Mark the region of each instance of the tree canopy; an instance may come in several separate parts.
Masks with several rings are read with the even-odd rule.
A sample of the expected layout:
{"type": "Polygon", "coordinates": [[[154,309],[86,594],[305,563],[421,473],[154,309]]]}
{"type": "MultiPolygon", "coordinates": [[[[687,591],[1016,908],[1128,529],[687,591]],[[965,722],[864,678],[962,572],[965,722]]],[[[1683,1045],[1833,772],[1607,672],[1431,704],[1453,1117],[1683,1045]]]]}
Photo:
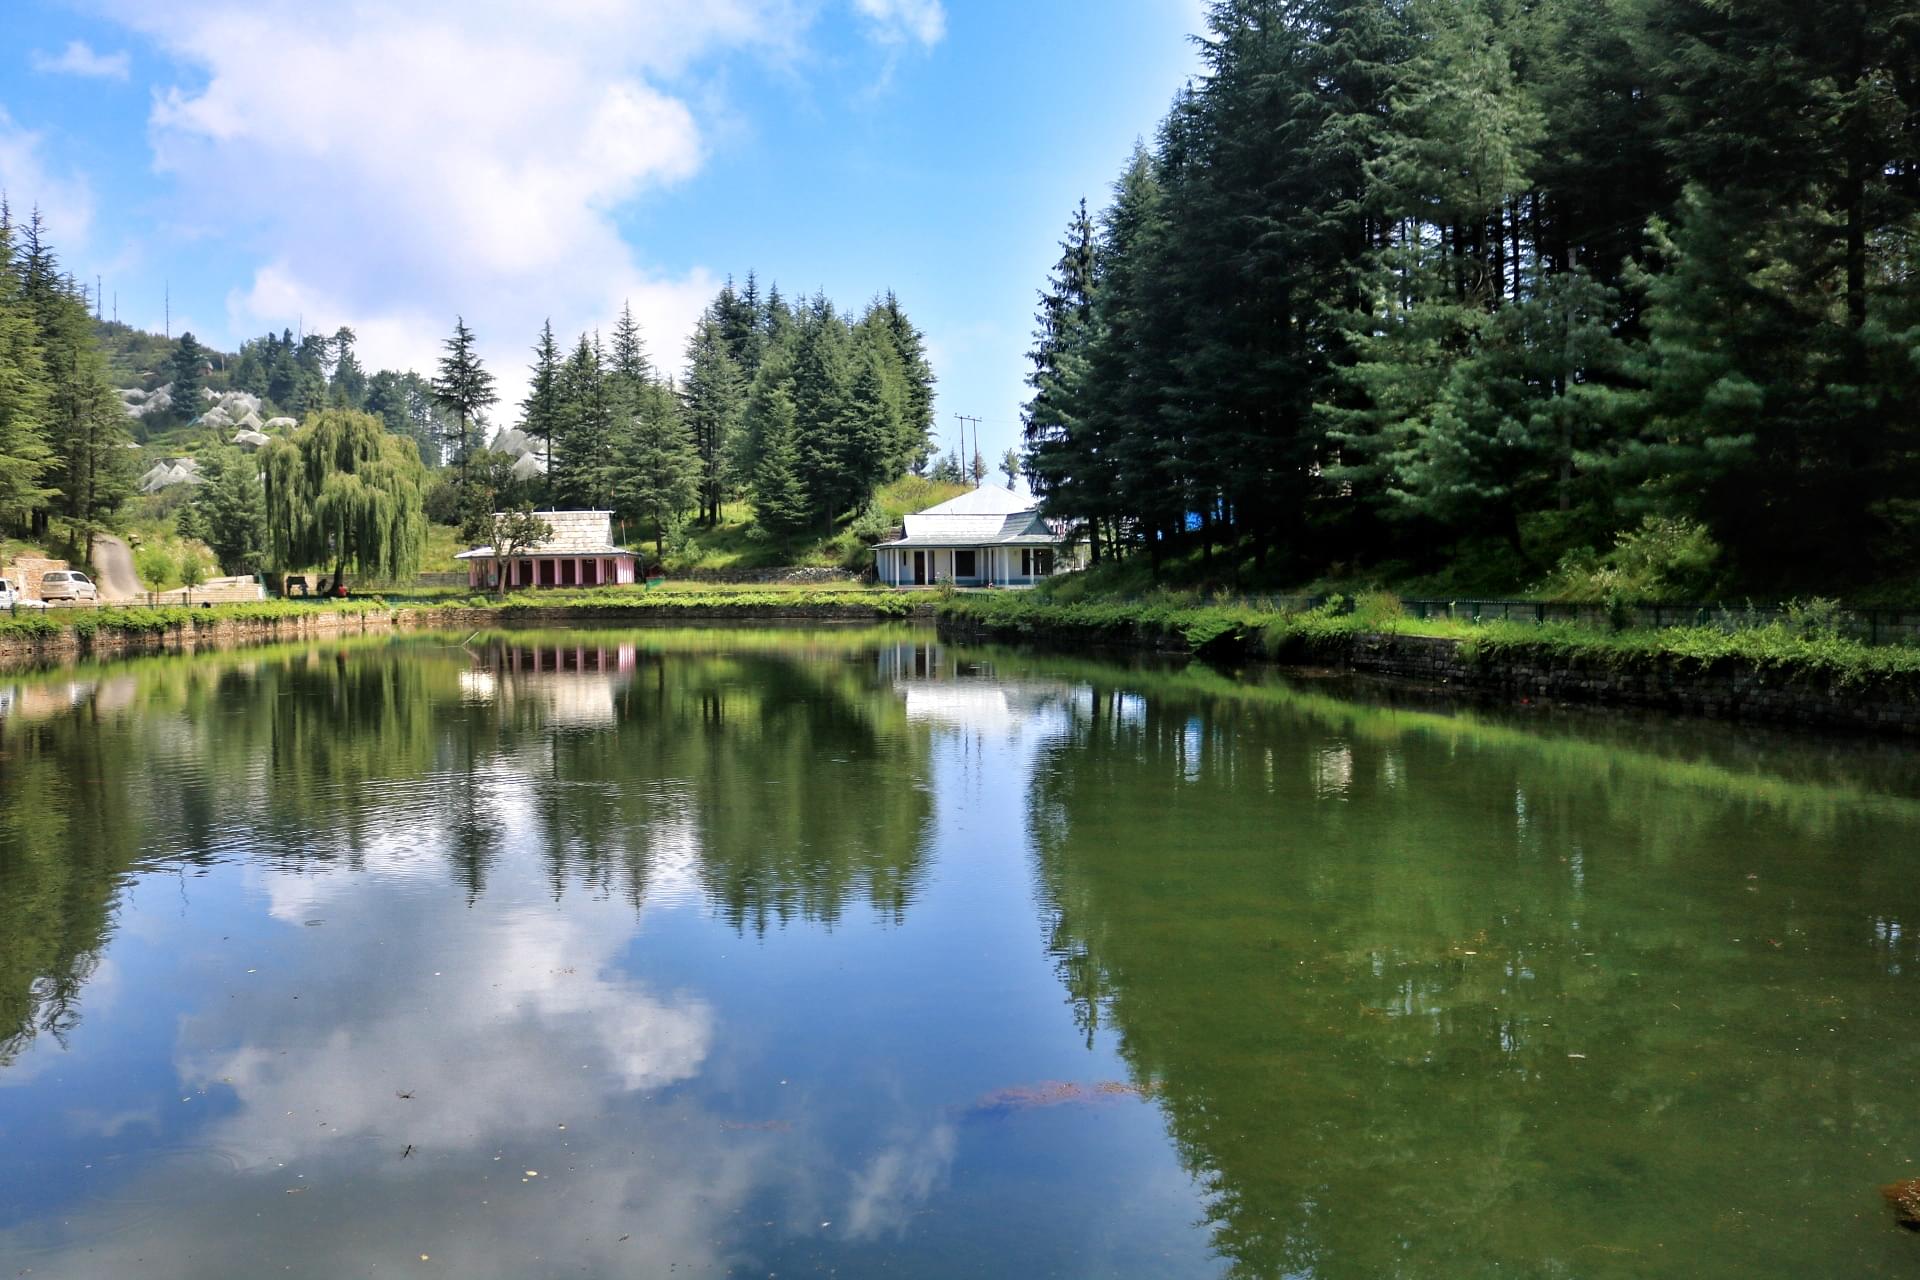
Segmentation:
{"type": "Polygon", "coordinates": [[[1895,0],[1831,6],[1663,0],[1216,0],[1201,42],[1204,73],[1177,97],[1154,140],[1125,164],[1104,214],[1075,210],[1039,308],[1025,427],[1026,463],[1051,515],[1081,524],[1102,554],[1230,556],[1230,572],[1310,578],[1337,564],[1421,573],[1472,561],[1515,586],[1655,520],[1697,522],[1725,551],[1723,582],[1786,588],[1886,580],[1920,573],[1920,381],[1920,30],[1895,0]]]}
{"type": "Polygon", "coordinates": [[[262,452],[269,561],[280,570],[317,566],[332,570],[336,584],[349,569],[372,578],[395,581],[419,570],[428,530],[421,497],[427,475],[412,441],[387,433],[379,419],[358,410],[324,410],[262,452]]]}

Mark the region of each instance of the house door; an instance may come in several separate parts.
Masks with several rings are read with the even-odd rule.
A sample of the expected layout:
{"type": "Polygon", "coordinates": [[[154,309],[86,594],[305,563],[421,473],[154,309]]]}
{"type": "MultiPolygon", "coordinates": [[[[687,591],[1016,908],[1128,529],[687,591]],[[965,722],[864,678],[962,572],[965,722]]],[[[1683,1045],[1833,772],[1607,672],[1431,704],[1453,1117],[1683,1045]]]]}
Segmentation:
{"type": "Polygon", "coordinates": [[[927,584],[927,553],[923,551],[915,551],[913,555],[914,565],[913,575],[914,585],[923,586],[927,584]]]}

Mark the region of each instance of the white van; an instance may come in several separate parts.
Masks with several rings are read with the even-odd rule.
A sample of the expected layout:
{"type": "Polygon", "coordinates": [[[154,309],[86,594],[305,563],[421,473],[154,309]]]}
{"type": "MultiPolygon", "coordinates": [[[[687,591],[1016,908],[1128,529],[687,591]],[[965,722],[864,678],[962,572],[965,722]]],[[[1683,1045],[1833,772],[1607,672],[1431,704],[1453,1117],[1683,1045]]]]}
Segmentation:
{"type": "Polygon", "coordinates": [[[20,585],[9,579],[0,578],[0,609],[9,610],[17,608],[31,608],[42,609],[46,607],[43,601],[26,598],[22,593],[20,585]]]}
{"type": "Polygon", "coordinates": [[[41,598],[46,602],[91,603],[98,601],[97,587],[85,573],[70,570],[52,570],[42,575],[40,586],[41,598]]]}

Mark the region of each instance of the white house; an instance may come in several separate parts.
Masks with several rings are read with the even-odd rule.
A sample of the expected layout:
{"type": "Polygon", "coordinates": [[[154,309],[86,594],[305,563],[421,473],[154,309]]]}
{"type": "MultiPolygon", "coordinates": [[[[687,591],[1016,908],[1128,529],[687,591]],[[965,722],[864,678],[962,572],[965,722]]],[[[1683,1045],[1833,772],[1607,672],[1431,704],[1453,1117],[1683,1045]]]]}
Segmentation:
{"type": "MultiPolygon", "coordinates": [[[[560,587],[586,587],[634,583],[637,575],[637,556],[612,542],[612,515],[606,511],[541,511],[536,514],[553,529],[552,535],[537,546],[523,550],[508,559],[504,568],[509,588],[560,587]]],[[[495,587],[499,565],[493,546],[479,546],[457,554],[454,558],[466,563],[471,588],[495,587]]]]}
{"type": "Polygon", "coordinates": [[[945,582],[963,586],[1028,586],[1073,562],[1074,546],[1042,518],[1035,498],[995,486],[977,488],[939,505],[904,516],[904,536],[874,547],[876,577],[881,583],[898,586],[922,586],[945,582]]]}

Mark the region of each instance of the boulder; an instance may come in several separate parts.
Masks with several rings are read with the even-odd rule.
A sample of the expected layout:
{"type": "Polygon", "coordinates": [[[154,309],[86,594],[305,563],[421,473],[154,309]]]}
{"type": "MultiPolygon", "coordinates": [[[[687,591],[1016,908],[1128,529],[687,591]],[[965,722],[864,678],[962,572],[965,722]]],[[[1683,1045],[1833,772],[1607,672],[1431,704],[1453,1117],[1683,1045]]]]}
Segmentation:
{"type": "Polygon", "coordinates": [[[1894,1209],[1898,1223],[1909,1230],[1920,1231],[1920,1177],[1882,1186],[1882,1195],[1894,1209]]]}

